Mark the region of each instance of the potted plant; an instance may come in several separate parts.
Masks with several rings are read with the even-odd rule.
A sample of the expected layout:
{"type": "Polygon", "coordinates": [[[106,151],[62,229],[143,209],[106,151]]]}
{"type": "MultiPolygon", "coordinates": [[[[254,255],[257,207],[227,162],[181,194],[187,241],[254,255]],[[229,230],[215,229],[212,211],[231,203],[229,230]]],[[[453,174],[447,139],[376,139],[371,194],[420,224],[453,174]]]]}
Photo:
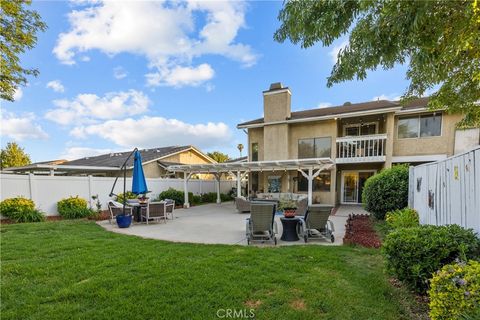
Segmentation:
{"type": "Polygon", "coordinates": [[[147,194],[142,194],[142,195],[138,197],[139,203],[140,204],[147,204],[149,200],[149,198],[145,195],[147,194]]]}
{"type": "Polygon", "coordinates": [[[289,199],[281,199],[279,202],[279,210],[283,211],[285,217],[287,218],[291,218],[295,217],[295,213],[297,208],[297,204],[295,200],[289,199]]]}

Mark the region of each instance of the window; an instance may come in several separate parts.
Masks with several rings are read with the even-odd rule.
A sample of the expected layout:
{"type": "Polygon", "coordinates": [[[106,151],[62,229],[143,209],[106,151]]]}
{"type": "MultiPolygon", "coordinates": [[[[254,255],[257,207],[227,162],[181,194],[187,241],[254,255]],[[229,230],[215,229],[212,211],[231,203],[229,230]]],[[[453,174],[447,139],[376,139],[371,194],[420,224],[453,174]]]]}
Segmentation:
{"type": "Polygon", "coordinates": [[[253,191],[258,192],[259,190],[259,176],[258,172],[252,172],[251,175],[251,179],[252,179],[251,183],[251,187],[253,191]]]}
{"type": "Polygon", "coordinates": [[[427,115],[399,118],[398,123],[398,139],[409,138],[428,137],[441,135],[441,128],[442,116],[437,114],[431,114],[427,115]]]}
{"type": "Polygon", "coordinates": [[[279,176],[269,176],[268,179],[268,193],[280,193],[281,191],[281,177],[279,176]]]}
{"type": "MultiPolygon", "coordinates": [[[[331,176],[330,171],[326,172],[321,172],[313,181],[313,185],[312,187],[313,191],[330,191],[331,180],[331,176]]],[[[308,180],[300,173],[298,173],[298,191],[302,191],[307,192],[308,190],[308,180]]]]}
{"type": "Polygon", "coordinates": [[[331,157],[331,137],[323,137],[321,138],[299,139],[298,142],[298,159],[312,158],[316,158],[331,157]]]}
{"type": "Polygon", "coordinates": [[[252,160],[250,161],[258,161],[258,143],[252,143],[252,152],[251,157],[252,155],[252,160]]]}

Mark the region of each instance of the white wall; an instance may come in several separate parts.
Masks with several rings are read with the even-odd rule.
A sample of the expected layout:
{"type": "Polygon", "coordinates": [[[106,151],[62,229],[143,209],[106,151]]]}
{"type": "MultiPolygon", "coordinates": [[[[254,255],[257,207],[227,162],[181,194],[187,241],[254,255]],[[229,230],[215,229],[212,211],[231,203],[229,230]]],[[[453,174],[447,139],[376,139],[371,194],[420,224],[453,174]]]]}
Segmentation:
{"type": "Polygon", "coordinates": [[[443,225],[456,224],[466,228],[471,228],[480,234],[480,147],[465,153],[461,154],[439,161],[410,168],[410,176],[409,205],[418,211],[421,224],[443,225]]]}
{"type": "Polygon", "coordinates": [[[455,137],[454,154],[458,154],[461,153],[466,152],[474,148],[480,144],[480,128],[472,128],[470,129],[463,129],[465,130],[457,129],[455,132],[455,137]]]}
{"type": "MultiPolygon", "coordinates": [[[[31,199],[35,202],[37,208],[49,215],[57,215],[56,205],[58,201],[64,198],[72,196],[78,196],[89,201],[93,208],[94,202],[90,197],[97,194],[105,210],[110,199],[109,195],[115,178],[111,177],[99,177],[51,176],[0,174],[0,200],[14,197],[21,196],[31,199]]],[[[152,192],[147,195],[151,198],[155,198],[163,191],[171,187],[179,190],[183,190],[183,179],[172,179],[153,178],[146,179],[148,188],[152,192]]],[[[215,185],[215,180],[202,180],[190,179],[188,185],[188,191],[196,194],[200,194],[210,192],[216,192],[215,185]]],[[[228,180],[222,181],[220,185],[221,193],[228,193],[237,182],[228,180]]],[[[114,193],[119,193],[123,192],[123,179],[119,178],[115,188],[114,193]]],[[[128,177],[126,181],[126,190],[131,190],[132,179],[128,177]]]]}

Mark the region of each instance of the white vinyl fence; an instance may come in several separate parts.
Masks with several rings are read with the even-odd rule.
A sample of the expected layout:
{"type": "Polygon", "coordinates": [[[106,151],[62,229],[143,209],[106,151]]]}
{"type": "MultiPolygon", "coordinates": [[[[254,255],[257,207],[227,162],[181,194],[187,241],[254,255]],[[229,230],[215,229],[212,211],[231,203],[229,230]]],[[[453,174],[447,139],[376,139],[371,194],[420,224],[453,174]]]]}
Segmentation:
{"type": "MultiPolygon", "coordinates": [[[[52,176],[1,174],[0,177],[1,186],[0,193],[0,200],[20,196],[32,199],[35,203],[38,209],[47,213],[47,215],[57,215],[56,205],[58,201],[64,198],[72,196],[78,196],[87,200],[93,208],[95,204],[91,197],[97,194],[105,210],[110,199],[109,195],[115,178],[109,177],[96,177],[90,176],[86,177],[74,176],[52,176]]],[[[163,191],[172,188],[183,191],[183,179],[172,179],[153,178],[146,179],[148,188],[152,192],[147,195],[151,198],[155,198],[163,191]]],[[[216,192],[215,184],[215,180],[204,180],[190,179],[188,183],[188,191],[197,194],[201,194],[209,192],[216,192]]],[[[222,193],[228,193],[236,182],[228,180],[222,180],[220,184],[220,189],[222,193]]],[[[114,191],[117,194],[123,192],[123,178],[119,178],[114,191]]],[[[131,190],[132,181],[131,178],[127,178],[127,190],[131,190]]]]}
{"type": "Polygon", "coordinates": [[[480,146],[472,150],[437,162],[421,165],[414,167],[410,167],[409,190],[409,206],[418,211],[421,224],[443,225],[456,224],[466,228],[471,228],[480,234],[480,146]]]}

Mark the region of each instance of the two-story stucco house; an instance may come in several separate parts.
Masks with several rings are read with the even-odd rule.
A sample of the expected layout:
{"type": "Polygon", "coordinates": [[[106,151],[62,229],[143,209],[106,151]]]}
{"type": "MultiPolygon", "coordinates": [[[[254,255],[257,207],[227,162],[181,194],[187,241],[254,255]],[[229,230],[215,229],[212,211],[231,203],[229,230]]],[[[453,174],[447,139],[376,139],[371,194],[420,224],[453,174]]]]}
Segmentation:
{"type": "MultiPolygon", "coordinates": [[[[404,107],[395,101],[382,100],[359,103],[349,103],[339,106],[291,112],[291,90],[276,82],[268,90],[263,92],[264,117],[239,124],[237,127],[248,131],[249,161],[262,161],[313,158],[331,158],[335,163],[333,170],[323,172],[315,178],[313,186],[313,202],[330,204],[347,203],[361,203],[362,191],[366,179],[382,169],[400,163],[418,164],[441,159],[454,154],[456,124],[463,116],[451,115],[441,111],[431,112],[425,108],[428,98],[417,99],[404,107]]],[[[251,172],[249,178],[249,189],[258,192],[282,192],[307,193],[307,181],[301,173],[294,171],[281,171],[279,172],[251,172]]]]}

